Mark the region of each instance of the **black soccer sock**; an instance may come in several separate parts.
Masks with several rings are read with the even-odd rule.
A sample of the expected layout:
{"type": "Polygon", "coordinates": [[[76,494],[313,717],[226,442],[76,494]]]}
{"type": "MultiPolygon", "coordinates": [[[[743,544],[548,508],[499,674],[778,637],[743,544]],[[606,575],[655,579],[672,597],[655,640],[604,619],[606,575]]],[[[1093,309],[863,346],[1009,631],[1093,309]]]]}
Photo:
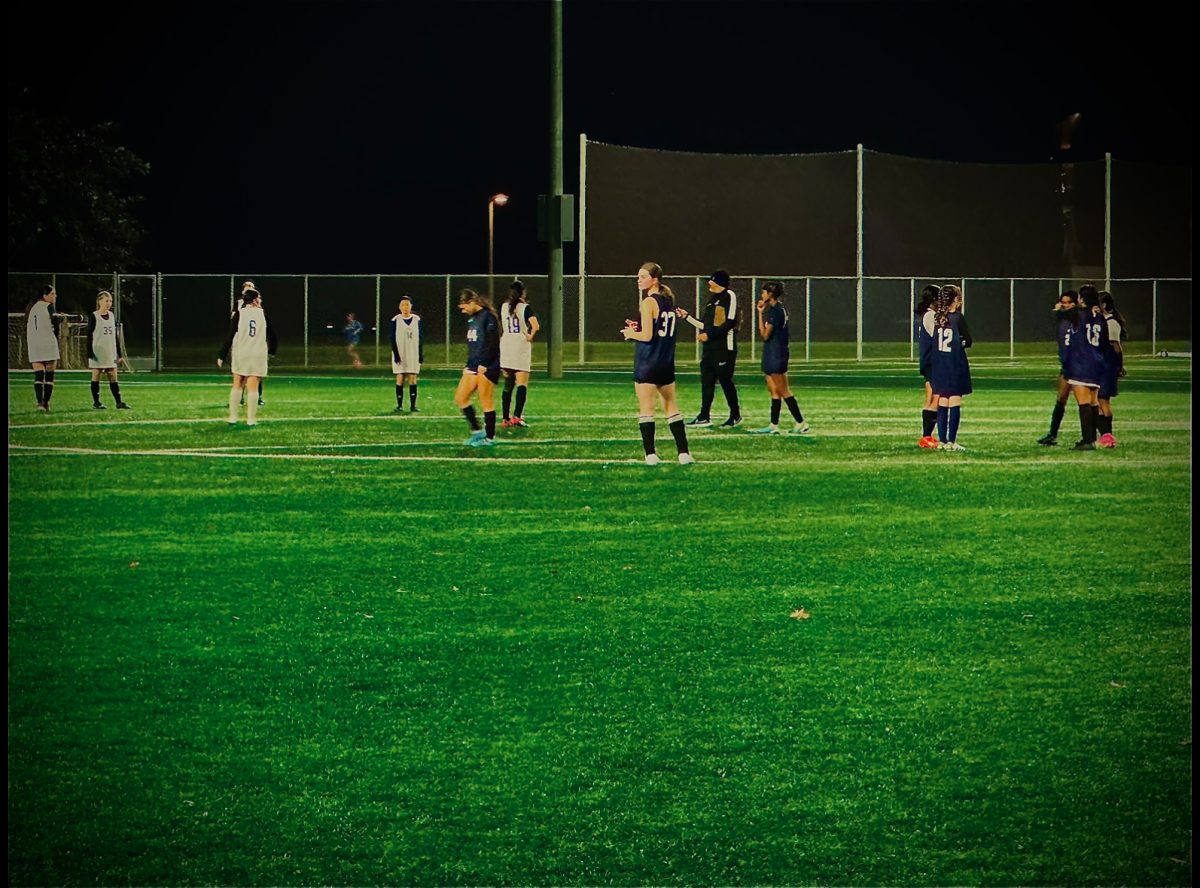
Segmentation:
{"type": "Polygon", "coordinates": [[[1056,403],[1052,415],[1049,436],[1057,438],[1062,421],[1065,414],[1065,403],[1056,403]]]}
{"type": "Polygon", "coordinates": [[[34,370],[34,388],[38,406],[43,403],[44,393],[44,388],[45,370],[34,370]]]}
{"type": "Polygon", "coordinates": [[[410,410],[415,410],[417,403],[418,386],[414,383],[409,385],[409,390],[410,410]]]}
{"type": "Polygon", "coordinates": [[[264,388],[265,384],[265,378],[259,378],[259,386],[257,396],[259,400],[263,399],[264,388]]]}
{"type": "MultiPolygon", "coordinates": [[[[122,402],[119,383],[110,380],[109,385],[110,391],[114,398],[115,403],[120,404],[122,402]]],[[[96,383],[97,389],[94,393],[97,401],[99,400],[98,395],[98,383],[96,383]]]]}
{"type": "Polygon", "coordinates": [[[1092,412],[1092,441],[1094,442],[1097,437],[1097,428],[1099,425],[1100,416],[1099,407],[1096,403],[1091,406],[1092,412]]]}
{"type": "Polygon", "coordinates": [[[486,437],[490,439],[495,439],[496,423],[496,411],[492,410],[493,411],[486,411],[484,414],[486,437]]]}
{"type": "Polygon", "coordinates": [[[45,380],[43,386],[43,394],[44,398],[43,403],[48,407],[52,396],[54,385],[54,370],[47,370],[45,374],[45,380]]]}
{"type": "Polygon", "coordinates": [[[403,385],[397,384],[395,387],[395,391],[397,407],[402,409],[403,405],[403,394],[404,392],[403,385]]]}
{"type": "Polygon", "coordinates": [[[798,406],[798,404],[794,396],[790,396],[785,399],[790,412],[796,423],[803,423],[804,421],[803,416],[798,406]]]}
{"type": "Polygon", "coordinates": [[[516,387],[516,396],[515,417],[523,417],[527,396],[527,386],[522,386],[516,387]]]}
{"type": "Polygon", "coordinates": [[[1111,434],[1112,430],[1112,415],[1106,416],[1102,414],[1098,418],[1098,431],[1101,435],[1106,434],[1111,434]]]}
{"type": "Polygon", "coordinates": [[[480,430],[480,424],[473,406],[469,404],[466,407],[462,408],[462,412],[473,432],[480,430]]]}
{"type": "Polygon", "coordinates": [[[100,404],[100,399],[99,393],[100,391],[100,385],[99,381],[91,381],[90,386],[94,404],[100,404]]]}
{"type": "Polygon", "coordinates": [[[1081,439],[1083,443],[1092,443],[1095,438],[1095,420],[1091,409],[1091,405],[1079,405],[1079,410],[1081,433],[1081,439]]]}
{"type": "MultiPolygon", "coordinates": [[[[505,421],[509,420],[511,415],[510,410],[512,399],[512,395],[515,384],[515,375],[505,377],[505,382],[502,394],[503,417],[505,421]]],[[[520,415],[519,408],[517,414],[520,415]]]]}
{"type": "Polygon", "coordinates": [[[937,419],[937,410],[922,409],[922,436],[927,437],[931,436],[936,425],[937,419]]]}
{"type": "Polygon", "coordinates": [[[651,417],[639,417],[639,428],[641,435],[644,451],[646,455],[651,455],[655,453],[655,420],[651,417]]]}
{"type": "Polygon", "coordinates": [[[940,405],[937,409],[937,418],[936,422],[939,442],[945,443],[949,441],[948,434],[948,423],[949,407],[940,405]]]}
{"type": "Polygon", "coordinates": [[[740,419],[740,407],[736,387],[731,379],[721,375],[720,383],[730,411],[730,419],[740,419]]]}
{"type": "Polygon", "coordinates": [[[961,408],[957,406],[948,407],[947,432],[949,441],[952,442],[956,441],[960,420],[961,408]]]}
{"type": "Polygon", "coordinates": [[[689,452],[685,426],[682,416],[677,413],[668,418],[668,422],[669,428],[674,438],[678,453],[684,454],[689,452]]]}
{"type": "Polygon", "coordinates": [[[771,401],[770,424],[773,426],[777,426],[779,422],[782,404],[782,399],[773,398],[771,401]]]}

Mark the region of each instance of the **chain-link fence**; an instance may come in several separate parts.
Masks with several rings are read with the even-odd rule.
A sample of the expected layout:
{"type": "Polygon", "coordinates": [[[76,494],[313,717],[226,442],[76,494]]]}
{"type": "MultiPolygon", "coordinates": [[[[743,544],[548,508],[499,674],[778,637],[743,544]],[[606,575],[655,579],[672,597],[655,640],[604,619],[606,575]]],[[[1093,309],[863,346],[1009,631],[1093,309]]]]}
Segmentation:
{"type": "MultiPolygon", "coordinates": [[[[343,332],[351,312],[364,326],[357,354],[368,368],[390,369],[389,326],[402,295],[409,295],[425,326],[427,366],[458,366],[465,358],[465,320],[456,308],[460,289],[489,290],[487,275],[79,275],[8,273],[9,337],[24,336],[24,325],[12,316],[24,312],[42,284],[52,283],[58,291],[57,311],[85,316],[94,310],[97,290],[112,290],[128,358],[137,369],[213,369],[242,280],[254,279],[280,343],[274,369],[349,369],[354,366],[343,332]]],[[[909,360],[915,357],[913,309],[921,288],[928,283],[957,283],[964,289],[966,314],[976,343],[971,355],[1016,358],[1055,355],[1051,309],[1062,289],[1076,288],[1085,281],[1041,278],[990,279],[932,276],[909,278],[867,277],[784,277],[784,301],[789,313],[793,360],[909,360]]],[[[626,318],[636,317],[638,296],[633,276],[592,276],[565,278],[563,306],[564,363],[568,366],[620,366],[631,362],[630,347],[619,334],[626,318]]],[[[1107,286],[1128,323],[1127,352],[1136,356],[1191,351],[1191,278],[1112,280],[1107,286]]],[[[744,316],[739,332],[740,354],[753,360],[759,355],[754,304],[766,276],[739,276],[730,282],[744,316]]],[[[548,280],[544,275],[519,276],[544,329],[534,345],[535,366],[546,365],[548,280]]],[[[698,313],[708,299],[706,275],[676,275],[666,279],[681,306],[698,313]]],[[[683,344],[695,331],[684,326],[677,360],[684,364],[699,360],[699,344],[683,344]]],[[[513,277],[496,275],[492,289],[501,298],[513,277]]],[[[19,346],[10,341],[9,369],[21,369],[19,346]]]]}

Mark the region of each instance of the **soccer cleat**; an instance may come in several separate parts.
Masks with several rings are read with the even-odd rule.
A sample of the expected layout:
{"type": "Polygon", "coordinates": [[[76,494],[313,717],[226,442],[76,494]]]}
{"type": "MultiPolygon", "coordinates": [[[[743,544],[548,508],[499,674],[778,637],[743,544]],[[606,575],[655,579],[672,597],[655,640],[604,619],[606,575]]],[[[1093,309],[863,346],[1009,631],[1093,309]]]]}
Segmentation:
{"type": "Polygon", "coordinates": [[[1057,446],[1057,436],[1048,434],[1037,441],[1038,444],[1044,446],[1057,446]]]}
{"type": "Polygon", "coordinates": [[[806,435],[810,433],[811,429],[807,422],[796,424],[790,434],[795,435],[806,435]]]}
{"type": "Polygon", "coordinates": [[[720,425],[720,428],[733,428],[742,424],[742,417],[733,418],[735,417],[731,417],[720,425]]]}
{"type": "Polygon", "coordinates": [[[1097,442],[1098,446],[1110,449],[1115,447],[1117,442],[1111,433],[1105,433],[1104,435],[1100,436],[1097,442]]]}
{"type": "Polygon", "coordinates": [[[954,452],[964,452],[966,448],[955,441],[943,443],[939,448],[940,450],[954,452]]]}
{"type": "Polygon", "coordinates": [[[107,409],[105,405],[99,402],[95,402],[92,409],[101,410],[107,409]]]}
{"type": "Polygon", "coordinates": [[[781,434],[778,427],[774,425],[769,425],[769,426],[759,429],[748,430],[747,434],[762,435],[777,435],[781,434]]]}
{"type": "Polygon", "coordinates": [[[511,427],[527,428],[528,424],[523,418],[519,417],[514,417],[511,421],[511,427]]]}
{"type": "Polygon", "coordinates": [[[923,449],[938,449],[938,440],[931,435],[929,436],[925,436],[919,439],[918,446],[923,449]]]}
{"type": "Polygon", "coordinates": [[[262,398],[258,399],[257,404],[259,407],[265,406],[265,402],[261,399],[262,398]]]}
{"type": "Polygon", "coordinates": [[[678,461],[680,465],[690,465],[695,464],[695,460],[690,453],[685,452],[678,455],[678,461]]]}
{"type": "Polygon", "coordinates": [[[1073,450],[1078,451],[1095,451],[1095,444],[1081,440],[1074,445],[1073,450]]]}
{"type": "Polygon", "coordinates": [[[504,418],[501,424],[501,428],[509,428],[514,425],[513,421],[509,418],[504,418]]]}
{"type": "Polygon", "coordinates": [[[256,421],[247,421],[246,424],[247,427],[254,427],[258,424],[257,423],[256,421]]]}
{"type": "Polygon", "coordinates": [[[397,414],[401,414],[405,411],[401,405],[397,405],[394,409],[393,413],[397,414]]]}
{"type": "Polygon", "coordinates": [[[492,446],[496,443],[494,439],[488,438],[485,434],[478,438],[468,441],[468,445],[474,447],[488,447],[492,446]]]}
{"type": "Polygon", "coordinates": [[[464,443],[469,446],[477,446],[476,442],[485,438],[487,433],[481,429],[482,430],[473,431],[468,439],[464,443]]]}
{"type": "Polygon", "coordinates": [[[37,409],[42,412],[49,413],[49,408],[48,404],[44,403],[39,403],[37,409]]]}
{"type": "Polygon", "coordinates": [[[127,403],[123,402],[117,402],[116,409],[121,410],[130,410],[132,409],[127,403]]]}
{"type": "Polygon", "coordinates": [[[411,408],[410,412],[413,413],[417,413],[422,412],[415,406],[411,408]]]}
{"type": "Polygon", "coordinates": [[[689,421],[685,425],[693,427],[711,427],[712,423],[710,419],[705,417],[699,417],[699,416],[689,421]]]}
{"type": "Polygon", "coordinates": [[[645,456],[645,461],[646,465],[651,466],[655,466],[659,465],[661,461],[656,453],[652,453],[645,456]]]}

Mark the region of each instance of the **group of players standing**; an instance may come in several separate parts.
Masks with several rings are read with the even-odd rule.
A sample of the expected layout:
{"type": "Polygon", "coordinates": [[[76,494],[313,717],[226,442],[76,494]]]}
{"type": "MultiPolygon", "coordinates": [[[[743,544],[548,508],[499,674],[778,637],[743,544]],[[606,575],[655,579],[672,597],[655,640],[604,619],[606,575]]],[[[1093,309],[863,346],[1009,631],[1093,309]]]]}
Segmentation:
{"type": "MultiPolygon", "coordinates": [[[[743,422],[734,378],[741,313],[727,272],[720,268],[707,279],[710,298],[698,320],[677,304],[658,264],[648,261],[638,269],[639,316],[625,321],[622,338],[635,342],[634,377],[645,463],[659,465],[655,442],[655,410],[661,400],[681,465],[695,463],[688,446],[687,427],[712,427],[710,413],[718,383],[730,409],[722,428],[735,428],[743,422]],[[676,323],[682,320],[696,328],[702,345],[700,412],[686,424],[678,407],[675,385],[676,323]]],[[[496,441],[495,389],[503,373],[503,427],[523,427],[534,339],[541,328],[520,281],[513,281],[498,313],[488,294],[465,288],[459,295],[459,308],[467,318],[467,359],[454,399],[471,430],[468,446],[489,447],[496,441]],[[471,400],[476,392],[484,415],[481,424],[471,400]]],[[[1111,404],[1124,373],[1122,345],[1125,323],[1110,294],[1088,284],[1063,292],[1056,306],[1056,335],[1061,368],[1049,433],[1037,442],[1044,446],[1055,446],[1068,399],[1073,394],[1079,407],[1081,434],[1075,450],[1115,447],[1111,404]]],[[[963,397],[973,392],[966,350],[973,345],[959,286],[925,286],[916,309],[920,374],[926,379],[920,448],[963,452],[957,440],[963,397]]],[[[251,393],[246,425],[255,425],[269,358],[277,352],[277,340],[253,280],[245,282],[216,363],[219,368],[229,359],[232,376],[228,423],[235,424],[247,390],[251,393]]],[[[778,435],[782,406],[786,404],[795,424],[790,434],[807,435],[810,431],[788,383],[789,328],[782,281],[766,281],[759,295],[757,332],[763,343],[761,365],[771,402],[771,423],[751,434],[778,435]]],[[[424,357],[424,329],[406,294],[390,324],[390,340],[398,414],[403,412],[406,385],[410,413],[418,413],[418,380],[424,357]]],[[[48,413],[59,349],[51,312],[57,293],[48,285],[31,306],[27,319],[27,340],[39,409],[48,413]]],[[[121,397],[116,368],[121,356],[111,293],[101,290],[87,332],[94,408],[100,409],[99,376],[107,372],[117,408],[128,409],[121,397]]]]}

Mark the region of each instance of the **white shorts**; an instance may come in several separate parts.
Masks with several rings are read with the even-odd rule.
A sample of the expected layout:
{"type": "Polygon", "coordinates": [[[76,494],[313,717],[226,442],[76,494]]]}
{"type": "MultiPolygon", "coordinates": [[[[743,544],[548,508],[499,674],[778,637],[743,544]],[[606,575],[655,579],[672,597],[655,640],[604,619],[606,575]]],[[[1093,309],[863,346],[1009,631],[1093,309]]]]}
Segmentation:
{"type": "Polygon", "coordinates": [[[115,360],[107,361],[88,359],[88,369],[101,370],[117,369],[117,363],[115,360]]]}
{"type": "Polygon", "coordinates": [[[258,358],[252,356],[248,359],[240,359],[235,356],[231,363],[231,370],[233,374],[245,377],[251,376],[264,378],[268,375],[267,358],[264,354],[258,358]]]}
{"type": "Polygon", "coordinates": [[[28,343],[29,355],[29,363],[41,363],[59,360],[61,355],[57,339],[50,337],[43,338],[39,337],[28,343]]]}
{"type": "Polygon", "coordinates": [[[403,362],[398,363],[393,359],[391,363],[393,375],[419,375],[420,371],[420,364],[408,364],[403,362]]]}
{"type": "Polygon", "coordinates": [[[1067,381],[1069,385],[1076,386],[1083,386],[1092,389],[1099,389],[1101,384],[1088,381],[1082,381],[1074,379],[1068,379],[1067,381]]]}
{"type": "Polygon", "coordinates": [[[513,341],[512,337],[502,336],[500,343],[500,365],[502,369],[529,372],[531,367],[532,353],[532,344],[521,337],[519,341],[513,341]]]}

